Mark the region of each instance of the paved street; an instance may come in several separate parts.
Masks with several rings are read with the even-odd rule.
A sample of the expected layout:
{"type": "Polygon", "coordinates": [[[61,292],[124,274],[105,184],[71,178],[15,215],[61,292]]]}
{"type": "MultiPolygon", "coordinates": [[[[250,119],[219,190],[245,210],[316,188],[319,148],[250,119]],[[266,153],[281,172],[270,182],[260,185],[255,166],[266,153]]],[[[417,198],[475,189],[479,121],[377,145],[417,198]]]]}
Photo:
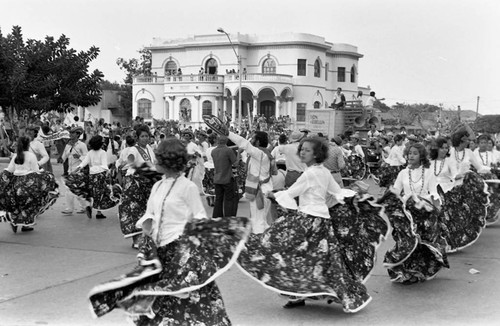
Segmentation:
{"type": "MultiPolygon", "coordinates": [[[[116,210],[107,213],[108,218],[104,220],[89,219],[83,214],[63,217],[64,200],[62,196],[54,206],[43,214],[33,232],[14,234],[8,224],[0,224],[0,326],[32,325],[127,325],[125,315],[120,311],[115,311],[99,319],[92,318],[86,296],[91,287],[127,271],[134,265],[136,251],[131,248],[131,241],[122,238],[116,210]]],[[[281,307],[285,302],[274,293],[265,289],[242,274],[236,266],[218,280],[225,302],[228,313],[234,325],[438,325],[500,325],[500,282],[498,277],[500,270],[500,225],[485,230],[476,244],[460,253],[449,255],[451,269],[440,272],[434,281],[408,286],[391,283],[381,263],[383,254],[393,241],[389,238],[379,250],[379,262],[367,285],[374,301],[358,314],[345,314],[339,305],[328,305],[324,303],[309,303],[304,307],[288,310],[281,307]],[[470,274],[471,267],[478,270],[479,274],[470,274]]],[[[239,215],[248,216],[249,211],[247,202],[240,202],[239,215]]],[[[62,169],[60,165],[55,165],[56,176],[60,179],[62,169]]],[[[4,159],[0,165],[1,170],[7,166],[4,159]]],[[[372,191],[377,192],[377,188],[372,186],[372,191]]]]}

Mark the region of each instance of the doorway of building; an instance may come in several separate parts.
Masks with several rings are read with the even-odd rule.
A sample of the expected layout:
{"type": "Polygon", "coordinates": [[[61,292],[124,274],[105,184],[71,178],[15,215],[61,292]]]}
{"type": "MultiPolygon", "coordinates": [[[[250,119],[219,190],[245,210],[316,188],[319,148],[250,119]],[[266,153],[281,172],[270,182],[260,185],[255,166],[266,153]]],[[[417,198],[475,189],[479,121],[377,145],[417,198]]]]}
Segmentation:
{"type": "Polygon", "coordinates": [[[212,58],[208,60],[206,64],[206,70],[207,74],[212,75],[216,75],[217,73],[217,66],[218,68],[217,61],[214,59],[212,58]]]}
{"type": "Polygon", "coordinates": [[[267,101],[262,101],[260,104],[259,115],[263,114],[266,118],[267,119],[268,119],[272,116],[276,116],[275,115],[276,106],[274,101],[266,100],[267,101]]]}

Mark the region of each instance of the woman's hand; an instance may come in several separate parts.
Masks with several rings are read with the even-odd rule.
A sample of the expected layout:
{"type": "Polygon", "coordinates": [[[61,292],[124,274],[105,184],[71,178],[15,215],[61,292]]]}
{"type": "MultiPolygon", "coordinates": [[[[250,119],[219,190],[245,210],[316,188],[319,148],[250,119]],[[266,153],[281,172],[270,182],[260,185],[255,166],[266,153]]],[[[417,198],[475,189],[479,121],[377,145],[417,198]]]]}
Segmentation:
{"type": "Polygon", "coordinates": [[[147,236],[151,236],[152,232],[152,219],[146,219],[142,224],[142,233],[147,236]]]}

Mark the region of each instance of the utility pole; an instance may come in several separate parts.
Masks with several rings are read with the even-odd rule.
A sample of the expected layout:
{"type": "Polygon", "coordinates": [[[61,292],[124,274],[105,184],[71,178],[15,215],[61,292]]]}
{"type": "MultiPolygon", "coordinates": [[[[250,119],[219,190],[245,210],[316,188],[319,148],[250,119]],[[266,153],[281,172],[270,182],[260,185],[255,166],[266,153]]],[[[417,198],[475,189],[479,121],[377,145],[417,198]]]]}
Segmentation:
{"type": "Polygon", "coordinates": [[[476,113],[476,120],[478,117],[479,104],[480,96],[477,96],[477,100],[476,113]]]}

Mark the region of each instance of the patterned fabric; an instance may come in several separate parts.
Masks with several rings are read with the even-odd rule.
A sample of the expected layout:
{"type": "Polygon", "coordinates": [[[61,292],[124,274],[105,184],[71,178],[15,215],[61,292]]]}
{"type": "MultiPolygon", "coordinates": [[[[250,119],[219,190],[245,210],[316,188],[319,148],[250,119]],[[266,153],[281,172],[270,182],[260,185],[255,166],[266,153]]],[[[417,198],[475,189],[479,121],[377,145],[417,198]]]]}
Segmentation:
{"type": "MultiPolygon", "coordinates": [[[[159,274],[121,288],[100,292],[92,290],[89,299],[96,315],[100,317],[117,307],[123,309],[133,317],[136,325],[231,325],[230,321],[226,313],[220,292],[214,281],[219,276],[231,267],[242,248],[250,232],[249,219],[242,217],[233,217],[224,219],[204,220],[197,220],[187,224],[183,234],[178,240],[156,249],[164,270],[159,274]],[[179,298],[180,294],[184,294],[185,298],[179,298]]],[[[141,248],[146,257],[155,246],[150,237],[145,237],[146,241],[141,248]]]]}
{"type": "Polygon", "coordinates": [[[437,210],[431,204],[421,197],[418,203],[411,197],[404,204],[399,197],[388,190],[379,202],[385,206],[393,230],[392,234],[396,245],[387,252],[384,261],[384,265],[387,269],[392,281],[408,284],[432,279],[442,267],[449,267],[445,252],[446,246],[446,241],[443,234],[445,227],[437,210]]]}
{"type": "Polygon", "coordinates": [[[205,173],[203,181],[203,186],[205,195],[215,196],[215,190],[213,180],[214,182],[214,177],[215,169],[211,169],[205,168],[205,173]]]}
{"type": "MultiPolygon", "coordinates": [[[[344,253],[331,220],[302,214],[293,210],[287,211],[279,207],[278,212],[279,218],[263,234],[252,234],[238,260],[239,266],[254,279],[267,288],[285,295],[305,298],[310,297],[324,296],[328,299],[341,304],[345,312],[357,312],[366,306],[371,300],[364,285],[357,279],[361,278],[351,271],[345,260],[344,253]]],[[[345,232],[351,232],[348,228],[345,232]]]]}
{"type": "Polygon", "coordinates": [[[378,181],[378,185],[381,187],[389,187],[393,185],[396,180],[399,173],[404,167],[405,166],[391,166],[387,164],[384,163],[380,168],[376,170],[376,176],[378,181]]]}
{"type": "Polygon", "coordinates": [[[20,176],[16,176],[5,169],[0,175],[0,209],[9,213],[8,221],[15,226],[32,226],[36,224],[36,218],[54,204],[59,195],[58,185],[53,174],[49,172],[43,171],[20,176]]]}
{"type": "Polygon", "coordinates": [[[233,175],[235,176],[237,184],[238,193],[238,197],[241,199],[243,196],[245,192],[246,170],[246,164],[242,161],[240,160],[236,165],[236,169],[233,165],[233,175]]]}
{"type": "Polygon", "coordinates": [[[350,155],[345,159],[346,166],[341,170],[341,174],[343,178],[351,178],[357,180],[361,180],[365,177],[366,171],[366,165],[363,158],[358,155],[350,155]]]}
{"type": "Polygon", "coordinates": [[[147,178],[140,174],[136,173],[136,174],[124,176],[122,181],[124,190],[121,204],[119,206],[119,215],[121,230],[124,235],[127,238],[141,233],[142,231],[135,226],[136,222],[145,214],[148,200],[154,183],[154,179],[147,178]]]}
{"type": "Polygon", "coordinates": [[[343,199],[345,204],[333,206],[330,210],[331,221],[336,236],[338,240],[345,263],[357,280],[365,283],[375,265],[376,259],[376,251],[382,240],[385,240],[389,231],[389,225],[385,220],[382,206],[375,204],[373,196],[356,196],[343,199]]]}
{"type": "MultiPolygon", "coordinates": [[[[487,182],[489,195],[491,196],[489,198],[490,202],[487,209],[486,226],[494,225],[500,218],[500,183],[495,183],[487,182]]],[[[492,173],[481,175],[484,180],[493,180],[498,179],[497,175],[498,171],[495,167],[493,170],[492,168],[492,173]]]]}
{"type": "Polygon", "coordinates": [[[88,201],[92,200],[92,207],[97,210],[103,211],[108,210],[116,206],[120,203],[122,195],[122,189],[120,185],[112,183],[110,176],[106,171],[95,174],[89,174],[88,168],[79,172],[71,174],[66,178],[66,185],[72,193],[85,199],[88,201]]]}
{"type": "Polygon", "coordinates": [[[443,221],[446,227],[445,237],[448,245],[447,252],[454,252],[469,246],[478,239],[485,225],[486,210],[488,203],[488,194],[486,190],[486,185],[479,175],[473,172],[469,172],[464,175],[463,184],[456,186],[444,194],[441,191],[442,203],[441,211],[443,221]]]}

